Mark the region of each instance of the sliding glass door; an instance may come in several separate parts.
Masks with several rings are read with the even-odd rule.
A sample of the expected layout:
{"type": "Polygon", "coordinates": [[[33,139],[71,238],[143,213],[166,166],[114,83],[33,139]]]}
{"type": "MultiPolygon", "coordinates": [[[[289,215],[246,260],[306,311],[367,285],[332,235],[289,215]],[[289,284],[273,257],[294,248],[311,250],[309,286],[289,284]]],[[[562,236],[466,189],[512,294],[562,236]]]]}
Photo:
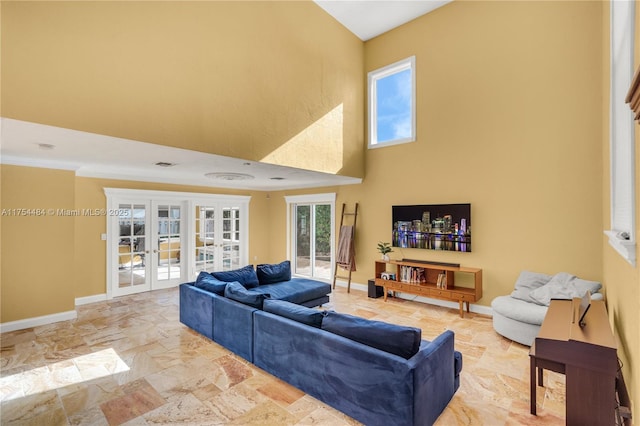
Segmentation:
{"type": "Polygon", "coordinates": [[[334,200],[321,194],[314,199],[307,196],[303,197],[287,197],[287,201],[290,206],[290,224],[291,234],[290,249],[293,273],[297,275],[328,280],[332,278],[334,263],[334,200]]]}

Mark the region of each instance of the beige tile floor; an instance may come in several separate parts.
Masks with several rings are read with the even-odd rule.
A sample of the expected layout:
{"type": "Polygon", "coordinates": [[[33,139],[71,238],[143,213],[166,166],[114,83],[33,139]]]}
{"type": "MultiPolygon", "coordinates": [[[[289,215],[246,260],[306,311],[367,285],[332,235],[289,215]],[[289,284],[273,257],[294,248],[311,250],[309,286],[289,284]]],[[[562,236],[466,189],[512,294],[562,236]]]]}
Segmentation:
{"type": "MultiPolygon", "coordinates": [[[[129,296],[78,307],[78,319],[0,335],[0,425],[156,425],[354,425],[356,421],[268,374],[179,323],[179,293],[176,288],[129,296]]],[[[431,339],[447,328],[456,332],[456,349],[462,352],[464,362],[460,388],[436,425],[479,425],[564,424],[565,377],[545,371],[545,388],[538,388],[538,417],[529,415],[529,377],[528,348],[500,337],[492,329],[491,318],[471,313],[460,319],[457,310],[400,299],[371,299],[362,291],[337,288],[326,308],[383,321],[419,327],[423,330],[423,338],[431,339]]]]}

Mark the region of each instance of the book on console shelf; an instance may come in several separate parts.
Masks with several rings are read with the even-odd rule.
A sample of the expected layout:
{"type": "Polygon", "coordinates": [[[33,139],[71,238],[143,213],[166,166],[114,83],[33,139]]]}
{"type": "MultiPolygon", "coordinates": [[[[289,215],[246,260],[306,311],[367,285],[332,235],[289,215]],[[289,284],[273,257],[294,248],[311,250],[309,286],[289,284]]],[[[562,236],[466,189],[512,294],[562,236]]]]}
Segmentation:
{"type": "Polygon", "coordinates": [[[440,272],[438,275],[437,282],[436,284],[437,288],[446,289],[447,287],[447,280],[446,273],[444,272],[440,272]]]}
{"type": "Polygon", "coordinates": [[[410,283],[425,283],[426,281],[425,268],[406,266],[401,266],[400,273],[401,276],[400,279],[401,282],[410,283]]]}

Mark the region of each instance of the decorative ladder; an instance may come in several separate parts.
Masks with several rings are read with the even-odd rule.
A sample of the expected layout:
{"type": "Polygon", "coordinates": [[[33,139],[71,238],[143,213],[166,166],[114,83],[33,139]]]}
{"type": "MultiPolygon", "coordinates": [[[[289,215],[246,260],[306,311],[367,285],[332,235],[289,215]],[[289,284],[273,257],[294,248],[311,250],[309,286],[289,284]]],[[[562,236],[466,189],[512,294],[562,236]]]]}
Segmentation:
{"type": "Polygon", "coordinates": [[[355,208],[353,212],[345,212],[346,204],[344,202],[342,208],[340,226],[340,230],[333,282],[333,289],[335,289],[337,278],[347,279],[347,290],[350,294],[351,275],[355,268],[355,233],[358,210],[358,203],[355,203],[355,208]],[[345,217],[352,217],[353,217],[352,225],[345,225],[345,217]],[[339,270],[348,270],[348,276],[338,276],[339,270]]]}

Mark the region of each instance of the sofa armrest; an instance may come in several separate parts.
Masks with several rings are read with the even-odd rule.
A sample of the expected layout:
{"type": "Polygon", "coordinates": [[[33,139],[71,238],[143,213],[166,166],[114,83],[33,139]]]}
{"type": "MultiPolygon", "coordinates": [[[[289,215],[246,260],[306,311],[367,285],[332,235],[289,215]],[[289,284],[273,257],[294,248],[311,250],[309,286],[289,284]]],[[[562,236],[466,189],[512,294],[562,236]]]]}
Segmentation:
{"type": "Polygon", "coordinates": [[[228,349],[247,360],[253,363],[253,331],[254,327],[253,318],[253,312],[258,310],[251,306],[243,304],[225,297],[217,297],[214,302],[213,318],[214,316],[213,340],[228,349]]]}
{"type": "Polygon", "coordinates": [[[193,283],[184,283],[179,286],[180,296],[180,322],[192,329],[212,340],[213,340],[213,309],[214,299],[219,296],[200,289],[194,286],[193,283]]]}
{"type": "Polygon", "coordinates": [[[433,424],[448,404],[456,390],[454,343],[454,333],[448,329],[437,337],[431,342],[423,341],[419,352],[408,361],[414,365],[414,424],[433,424]]]}

